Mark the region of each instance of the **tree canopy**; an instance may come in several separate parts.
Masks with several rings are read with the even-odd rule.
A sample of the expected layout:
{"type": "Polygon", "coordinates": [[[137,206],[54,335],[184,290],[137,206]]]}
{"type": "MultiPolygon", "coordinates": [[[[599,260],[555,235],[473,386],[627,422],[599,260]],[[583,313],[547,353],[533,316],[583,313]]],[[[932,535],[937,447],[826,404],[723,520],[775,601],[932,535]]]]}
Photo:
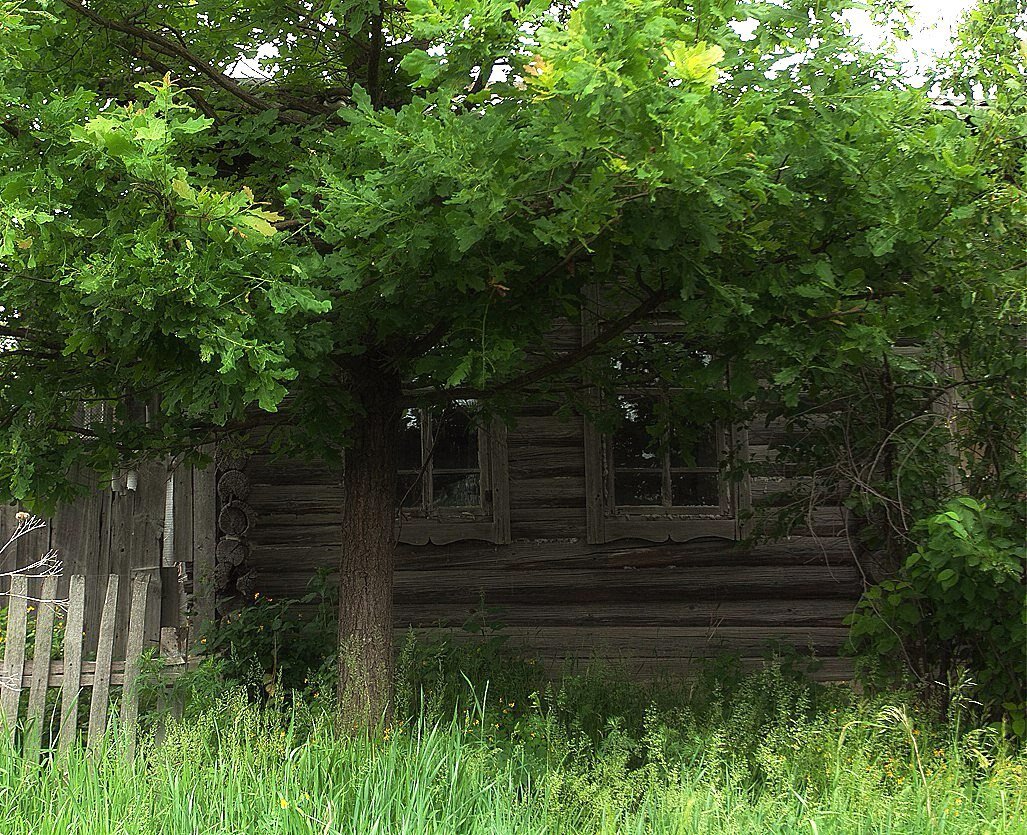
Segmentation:
{"type": "MultiPolygon", "coordinates": [[[[613,277],[676,307],[701,338],[726,356],[758,343],[776,361],[779,385],[824,349],[836,356],[886,342],[896,329],[888,310],[899,310],[904,331],[935,327],[935,318],[962,293],[1005,294],[994,242],[1007,235],[1020,151],[1005,120],[936,106],[925,90],[908,85],[888,59],[861,51],[843,32],[843,4],[616,1],[573,4],[480,2],[135,4],[71,1],[52,4],[5,3],[0,68],[3,328],[15,349],[3,352],[3,483],[18,498],[58,494],[69,464],[80,457],[102,471],[131,450],[175,449],[209,438],[210,427],[244,425],[250,406],[273,412],[289,391],[297,401],[290,419],[318,444],[337,445],[354,406],[342,381],[353,357],[379,351],[412,391],[508,391],[569,370],[538,368],[536,349],[547,326],[577,307],[583,283],[613,277]],[[125,393],[160,399],[145,425],[129,414],[88,434],[74,431],[78,400],[120,401],[125,393]],[[745,39],[731,23],[757,22],[745,39]]],[[[1008,55],[990,74],[1007,100],[1023,63],[1008,55]]],[[[734,375],[740,395],[754,381],[734,375]]]]}

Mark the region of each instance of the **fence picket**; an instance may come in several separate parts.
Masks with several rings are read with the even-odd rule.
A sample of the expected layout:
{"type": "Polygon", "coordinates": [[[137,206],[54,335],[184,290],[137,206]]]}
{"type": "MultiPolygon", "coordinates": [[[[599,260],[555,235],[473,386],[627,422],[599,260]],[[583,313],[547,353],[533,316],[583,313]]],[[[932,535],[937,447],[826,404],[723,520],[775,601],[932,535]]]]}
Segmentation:
{"type": "Polygon", "coordinates": [[[133,578],[126,655],[126,662],[122,694],[121,710],[122,732],[127,734],[128,749],[131,755],[134,751],[135,735],[139,706],[138,681],[140,657],[143,650],[149,576],[144,573],[133,578]]]}
{"type": "Polygon", "coordinates": [[[12,578],[9,596],[7,635],[4,654],[3,678],[0,682],[0,706],[11,740],[15,738],[24,671],[27,618],[28,577],[16,573],[12,578]]]}
{"type": "Polygon", "coordinates": [[[44,720],[46,696],[50,678],[55,609],[57,596],[58,576],[47,576],[43,581],[40,601],[37,608],[33,657],[33,673],[28,703],[25,745],[25,757],[31,760],[38,758],[44,720]]]}
{"type": "Polygon", "coordinates": [[[79,693],[81,684],[81,672],[84,618],[85,612],[85,577],[81,575],[73,575],[70,579],[68,616],[65,633],[63,676],[61,702],[61,718],[59,734],[59,752],[67,752],[76,736],[77,726],[79,693]]]}
{"type": "Polygon", "coordinates": [[[100,621],[97,650],[97,658],[90,704],[87,745],[92,748],[102,739],[106,731],[110,684],[118,595],[119,575],[113,574],[108,577],[107,590],[100,621]]]}

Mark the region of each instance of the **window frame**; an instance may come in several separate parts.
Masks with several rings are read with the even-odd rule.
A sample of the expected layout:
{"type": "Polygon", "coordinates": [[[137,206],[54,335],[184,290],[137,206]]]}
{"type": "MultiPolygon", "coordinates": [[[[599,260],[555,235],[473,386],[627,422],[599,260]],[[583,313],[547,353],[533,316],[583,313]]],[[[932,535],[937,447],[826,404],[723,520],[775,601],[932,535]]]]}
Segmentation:
{"type": "Polygon", "coordinates": [[[480,540],[502,545],[510,541],[509,495],[506,426],[500,421],[494,420],[477,427],[480,502],[478,506],[430,506],[433,468],[431,464],[431,409],[421,408],[421,459],[422,501],[420,507],[397,507],[396,531],[398,543],[414,545],[444,545],[463,540],[480,540]]]}
{"type": "MultiPolygon", "coordinates": [[[[660,466],[648,469],[616,466],[613,435],[602,435],[604,463],[608,481],[607,488],[614,511],[632,514],[662,514],[692,517],[725,517],[734,514],[734,496],[729,484],[722,476],[722,467],[674,466],[667,438],[663,440],[664,447],[659,450],[660,466]],[[664,501],[658,505],[622,505],[616,502],[616,477],[618,472],[643,474],[661,472],[661,494],[664,501]],[[675,473],[713,473],[717,475],[718,506],[673,504],[672,479],[675,473]]],[[[733,443],[733,431],[718,421],[714,425],[714,437],[717,461],[722,462],[729,456],[733,443]]],[[[625,389],[618,389],[618,396],[625,395],[633,399],[649,398],[653,400],[666,400],[668,392],[658,389],[625,389]]]]}
{"type": "MultiPolygon", "coordinates": [[[[709,537],[737,541],[747,536],[747,527],[743,522],[751,503],[749,476],[745,475],[739,480],[729,479],[724,472],[724,464],[733,454],[743,461],[749,459],[746,426],[723,426],[718,422],[715,432],[718,438],[718,489],[721,501],[719,511],[707,506],[672,505],[646,506],[617,505],[616,500],[612,434],[602,432],[590,419],[584,421],[586,508],[586,541],[590,544],[601,544],[622,539],[639,539],[657,543],[669,541],[680,542],[709,537]]],[[[598,288],[591,288],[583,308],[582,323],[582,343],[587,344],[598,333],[600,304],[598,288]]],[[[629,332],[644,333],[672,333],[681,328],[664,319],[632,328],[629,332]]],[[[665,398],[666,393],[657,388],[634,389],[626,387],[616,392],[665,398]]],[[[670,450],[664,452],[662,495],[666,497],[670,450]]],[[[705,468],[682,468],[699,472],[705,468]]]]}

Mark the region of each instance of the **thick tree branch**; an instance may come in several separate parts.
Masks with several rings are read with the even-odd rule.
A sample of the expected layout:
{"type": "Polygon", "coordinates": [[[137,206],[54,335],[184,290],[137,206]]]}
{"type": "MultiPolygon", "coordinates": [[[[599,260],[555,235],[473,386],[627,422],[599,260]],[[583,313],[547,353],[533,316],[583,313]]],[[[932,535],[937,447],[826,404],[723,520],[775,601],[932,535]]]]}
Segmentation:
{"type": "Polygon", "coordinates": [[[567,371],[598,353],[602,348],[624,333],[632,326],[645,319],[662,305],[674,298],[675,292],[672,288],[663,288],[654,292],[635,307],[616,319],[610,321],[591,339],[575,350],[563,354],[535,368],[493,386],[480,389],[458,388],[430,391],[418,390],[405,392],[412,396],[427,396],[431,400],[448,400],[470,398],[479,399],[522,391],[537,383],[567,371]]]}
{"type": "MultiPolygon", "coordinates": [[[[78,0],[63,0],[65,5],[95,24],[107,30],[124,34],[148,44],[159,53],[169,57],[175,57],[184,62],[207,78],[219,88],[242,101],[255,110],[278,110],[277,106],[252,93],[244,86],[192,52],[181,42],[127,22],[120,22],[107,19],[78,0]]],[[[288,114],[280,114],[279,118],[290,123],[299,124],[303,121],[288,114]]]]}

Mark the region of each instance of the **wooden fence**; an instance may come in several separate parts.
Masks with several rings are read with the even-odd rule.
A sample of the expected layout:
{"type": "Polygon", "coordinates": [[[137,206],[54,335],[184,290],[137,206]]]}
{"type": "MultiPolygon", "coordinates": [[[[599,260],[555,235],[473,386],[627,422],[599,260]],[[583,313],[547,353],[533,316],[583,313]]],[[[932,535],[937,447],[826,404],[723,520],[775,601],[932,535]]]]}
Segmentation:
{"type": "MultiPolygon", "coordinates": [[[[38,596],[30,596],[30,578],[20,573],[11,577],[7,627],[0,684],[0,716],[12,741],[16,739],[23,691],[29,690],[22,740],[26,757],[38,756],[47,722],[47,694],[50,689],[59,689],[59,728],[55,744],[59,752],[67,751],[78,737],[80,700],[83,689],[90,688],[86,745],[93,746],[106,735],[111,708],[111,687],[121,687],[120,726],[132,750],[139,712],[140,660],[144,650],[150,576],[144,573],[132,578],[124,660],[115,660],[116,637],[126,629],[118,610],[120,575],[112,574],[108,577],[95,640],[86,640],[86,576],[70,576],[62,660],[53,660],[55,614],[65,602],[58,600],[58,576],[44,577],[38,596]],[[34,635],[31,660],[28,656],[29,614],[34,614],[34,635]],[[84,660],[83,645],[95,646],[95,660],[84,660]]],[[[173,677],[186,669],[188,663],[177,644],[172,648],[162,647],[161,659],[165,673],[173,677]]]]}
{"type": "MultiPolygon", "coordinates": [[[[62,598],[70,597],[70,576],[80,574],[86,576],[85,643],[83,652],[90,658],[97,652],[96,642],[108,575],[119,574],[122,582],[116,614],[127,624],[132,578],[144,572],[150,576],[144,633],[146,642],[157,646],[166,628],[197,628],[213,617],[213,573],[217,507],[214,464],[204,469],[180,466],[171,473],[164,462],[150,462],[129,473],[131,479],[105,479],[78,469],[68,473],[69,480],[86,488],[84,495],[71,503],[61,504],[45,525],[13,540],[7,548],[0,548],[0,608],[5,607],[9,573],[23,571],[50,550],[56,553],[64,568],[57,587],[62,598]]],[[[24,524],[25,510],[17,505],[0,505],[0,546],[7,542],[24,524]]],[[[125,657],[127,633],[123,627],[115,637],[114,658],[125,657]]],[[[33,580],[29,588],[38,597],[38,580],[33,580]]]]}

